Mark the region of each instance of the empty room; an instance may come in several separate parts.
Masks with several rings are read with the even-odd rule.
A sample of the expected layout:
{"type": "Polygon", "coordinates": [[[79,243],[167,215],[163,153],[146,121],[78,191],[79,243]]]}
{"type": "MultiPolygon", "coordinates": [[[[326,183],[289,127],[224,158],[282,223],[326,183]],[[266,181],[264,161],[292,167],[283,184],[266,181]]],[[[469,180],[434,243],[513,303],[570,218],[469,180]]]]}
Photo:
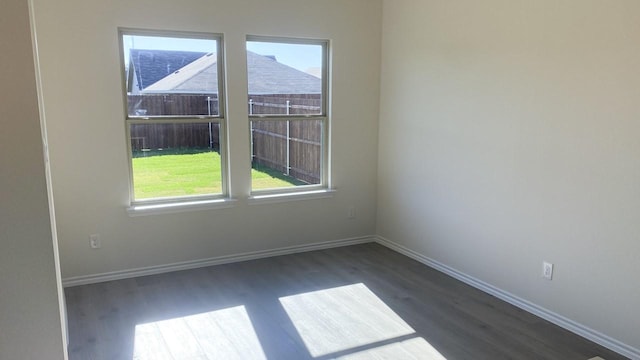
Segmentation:
{"type": "Polygon", "coordinates": [[[163,0],[3,0],[0,16],[0,170],[0,360],[117,359],[640,359],[640,45],[640,2],[633,0],[457,0],[185,0],[180,2],[163,0]]]}

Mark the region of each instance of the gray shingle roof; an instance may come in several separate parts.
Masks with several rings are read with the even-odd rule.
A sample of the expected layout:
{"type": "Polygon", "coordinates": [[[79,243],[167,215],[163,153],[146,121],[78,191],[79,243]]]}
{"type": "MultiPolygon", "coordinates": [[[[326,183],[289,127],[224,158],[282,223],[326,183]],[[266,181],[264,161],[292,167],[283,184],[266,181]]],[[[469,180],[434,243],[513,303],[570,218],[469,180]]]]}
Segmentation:
{"type": "Polygon", "coordinates": [[[149,50],[139,49],[130,49],[130,67],[133,66],[139,90],[142,90],[170,74],[207,54],[203,52],[177,51],[149,50]]]}
{"type": "Polygon", "coordinates": [[[217,58],[214,53],[208,53],[194,61],[168,75],[145,88],[142,92],[174,93],[172,92],[187,93],[218,93],[217,58]]]}
{"type": "Polygon", "coordinates": [[[309,74],[278,62],[273,57],[264,56],[248,51],[247,52],[247,58],[249,94],[317,94],[321,93],[321,79],[309,74]]]}
{"type": "MultiPolygon", "coordinates": [[[[136,59],[132,58],[136,71],[142,70],[142,76],[136,74],[141,81],[143,91],[148,92],[176,92],[199,93],[217,93],[217,74],[216,57],[211,54],[152,50],[147,50],[157,61],[140,61],[136,65],[136,59]],[[175,59],[186,62],[184,66],[167,73],[166,68],[176,65],[175,59]],[[156,76],[164,75],[152,83],[145,82],[152,76],[143,77],[145,73],[150,73],[156,76]],[[199,58],[191,60],[194,54],[200,54],[199,58]],[[153,69],[148,67],[158,67],[153,69]]],[[[255,95],[264,94],[321,94],[321,82],[319,78],[276,61],[274,57],[260,55],[247,50],[248,80],[249,94],[255,95]]]]}

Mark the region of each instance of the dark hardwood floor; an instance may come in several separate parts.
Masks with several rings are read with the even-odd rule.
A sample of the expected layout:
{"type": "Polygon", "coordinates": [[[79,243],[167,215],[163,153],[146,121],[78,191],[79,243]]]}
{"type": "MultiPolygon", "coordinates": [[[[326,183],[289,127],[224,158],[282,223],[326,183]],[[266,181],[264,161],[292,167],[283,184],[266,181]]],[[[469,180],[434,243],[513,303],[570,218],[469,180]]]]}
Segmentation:
{"type": "Polygon", "coordinates": [[[69,353],[71,360],[110,359],[334,359],[576,359],[585,360],[597,356],[610,360],[626,358],[377,244],[352,246],[89,285],[66,288],[70,342],[69,353]]]}

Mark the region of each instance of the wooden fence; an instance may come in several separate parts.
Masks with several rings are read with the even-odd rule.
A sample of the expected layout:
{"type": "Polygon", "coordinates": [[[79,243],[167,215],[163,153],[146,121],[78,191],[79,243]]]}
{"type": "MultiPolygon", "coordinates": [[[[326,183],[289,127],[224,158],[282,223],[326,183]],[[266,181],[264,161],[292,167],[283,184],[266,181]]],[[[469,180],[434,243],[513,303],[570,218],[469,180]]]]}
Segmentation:
{"type": "Polygon", "coordinates": [[[132,150],[135,152],[139,151],[163,149],[200,148],[210,148],[215,150],[219,150],[219,123],[176,123],[166,124],[152,123],[150,124],[132,124],[130,128],[131,142],[132,150]]]}
{"type": "Polygon", "coordinates": [[[316,184],[320,183],[322,152],[322,129],[323,121],[314,119],[310,120],[300,120],[280,121],[268,120],[252,121],[252,161],[256,164],[274,169],[310,184],[316,184]]]}
{"type": "MultiPolygon", "coordinates": [[[[316,184],[320,182],[322,155],[323,120],[305,119],[285,121],[262,119],[254,119],[251,124],[252,163],[271,168],[310,184],[316,184]]],[[[134,151],[177,148],[212,148],[219,151],[219,123],[184,123],[162,124],[131,124],[131,146],[134,151]]],[[[129,95],[129,115],[147,116],[162,115],[205,115],[218,113],[218,98],[209,94],[146,94],[142,95],[129,95]]],[[[321,99],[319,94],[276,94],[272,95],[251,95],[248,105],[250,114],[288,114],[292,115],[319,114],[321,110],[321,99]]]]}
{"type": "Polygon", "coordinates": [[[270,94],[268,95],[249,95],[249,107],[248,111],[250,115],[267,114],[283,114],[296,115],[321,114],[321,94],[270,94]]]}
{"type": "Polygon", "coordinates": [[[130,116],[195,116],[218,115],[219,110],[217,94],[137,94],[133,95],[128,95],[128,111],[130,116]]]}

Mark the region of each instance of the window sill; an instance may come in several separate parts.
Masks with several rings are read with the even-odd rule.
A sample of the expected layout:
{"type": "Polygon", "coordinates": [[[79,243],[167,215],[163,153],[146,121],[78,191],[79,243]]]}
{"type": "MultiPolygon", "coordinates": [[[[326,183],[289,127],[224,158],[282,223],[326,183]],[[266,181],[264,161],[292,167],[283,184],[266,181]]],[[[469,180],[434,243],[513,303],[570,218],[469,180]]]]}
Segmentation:
{"type": "Polygon", "coordinates": [[[177,213],[202,210],[219,209],[233,207],[237,201],[236,199],[226,198],[221,199],[214,199],[190,201],[156,204],[139,204],[130,206],[127,210],[129,216],[132,217],[152,215],[177,213]]]}
{"type": "Polygon", "coordinates": [[[293,201],[309,200],[314,199],[329,198],[333,197],[334,189],[324,189],[318,190],[300,192],[278,193],[259,195],[253,195],[248,198],[248,204],[252,205],[278,203],[293,201]]]}

